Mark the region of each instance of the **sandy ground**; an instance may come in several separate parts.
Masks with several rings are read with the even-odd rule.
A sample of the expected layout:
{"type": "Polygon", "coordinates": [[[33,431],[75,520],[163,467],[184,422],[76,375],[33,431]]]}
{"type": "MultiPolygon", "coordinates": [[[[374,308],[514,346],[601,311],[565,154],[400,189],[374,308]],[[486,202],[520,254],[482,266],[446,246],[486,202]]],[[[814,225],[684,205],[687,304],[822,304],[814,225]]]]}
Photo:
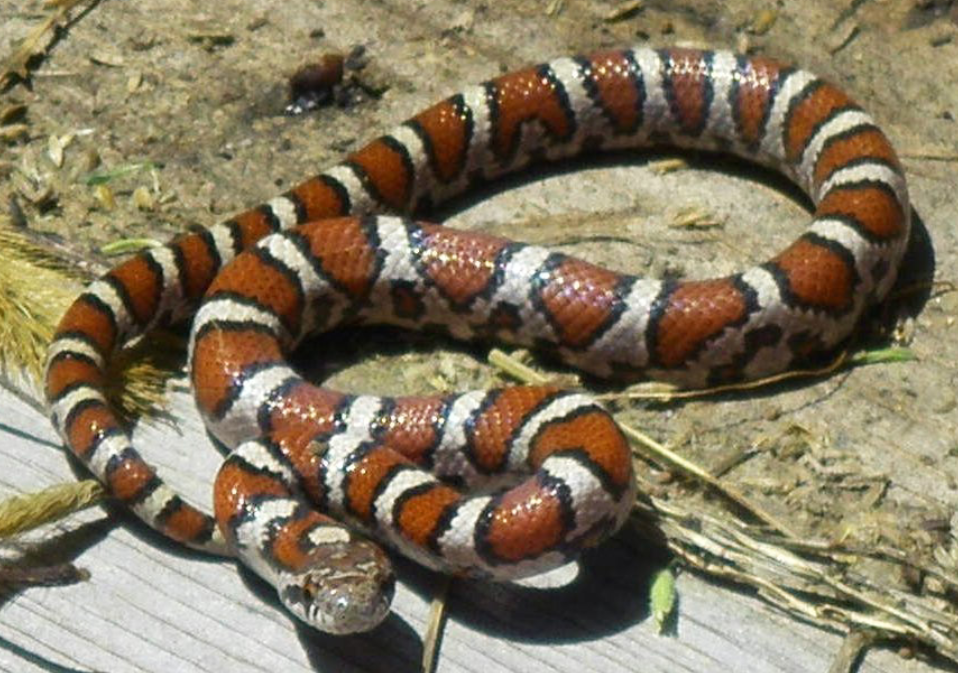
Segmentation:
{"type": "MultiPolygon", "coordinates": [[[[725,477],[769,510],[811,535],[886,544],[925,556],[948,540],[948,525],[958,502],[958,293],[929,290],[919,283],[956,279],[956,204],[958,32],[952,3],[896,0],[853,2],[649,1],[632,14],[609,20],[622,3],[593,1],[351,0],[204,3],[140,1],[99,3],[67,29],[34,73],[30,87],[11,88],[0,102],[27,104],[28,137],[0,148],[0,200],[16,196],[33,231],[59,235],[79,256],[107,265],[100,246],[120,238],[144,236],[164,240],[193,223],[208,224],[274,195],[458,87],[530,62],[610,45],[675,44],[739,48],[795,62],[842,85],[876,117],[903,156],[918,225],[903,288],[918,289],[918,300],[894,309],[901,315],[891,341],[911,348],[915,361],[856,368],[813,382],[668,406],[615,403],[622,416],[709,468],[746,448],[753,453],[725,477]],[[330,107],[302,117],[283,116],[287,79],[299,66],[327,51],[345,52],[364,45],[370,65],[358,76],[373,94],[349,108],[330,107]],[[114,202],[81,180],[92,169],[112,169],[144,162],[153,164],[109,183],[114,202]],[[61,161],[51,149],[69,136],[61,161]]],[[[624,271],[646,274],[683,273],[698,277],[724,273],[769,256],[795,236],[807,218],[806,205],[776,177],[696,156],[685,169],[661,175],[650,163],[674,154],[638,156],[634,162],[584,162],[580,171],[545,171],[438,214],[455,227],[478,228],[548,245],[624,271]],[[701,211],[720,225],[713,228],[671,227],[689,209],[701,211]]],[[[481,361],[485,351],[423,341],[373,333],[362,347],[343,350],[334,383],[355,391],[422,392],[487,385],[497,376],[481,361]]],[[[0,6],[0,54],[39,22],[40,2],[0,6]]]]}

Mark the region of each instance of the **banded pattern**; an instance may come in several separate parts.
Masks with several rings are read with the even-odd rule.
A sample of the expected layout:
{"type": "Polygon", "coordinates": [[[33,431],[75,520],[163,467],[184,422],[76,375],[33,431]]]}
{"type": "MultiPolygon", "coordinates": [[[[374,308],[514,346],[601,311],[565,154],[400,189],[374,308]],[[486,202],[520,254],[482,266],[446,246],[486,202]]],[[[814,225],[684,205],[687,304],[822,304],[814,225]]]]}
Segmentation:
{"type": "Polygon", "coordinates": [[[867,306],[883,298],[893,283],[909,235],[910,209],[903,171],[888,140],[867,114],[842,91],[807,72],[764,59],[717,51],[636,48],[565,58],[511,73],[450,96],[281,196],[218,225],[138,255],[93,283],[65,314],[50,348],[46,390],[55,424],[72,450],[114,493],[157,529],[196,548],[238,556],[277,587],[290,609],[320,628],[339,632],[370,627],[384,614],[393,577],[380,553],[307,505],[308,501],[367,530],[428,566],[500,579],[537,570],[597,541],[621,523],[632,496],[628,451],[608,416],[588,398],[549,389],[521,389],[430,399],[352,397],[307,385],[285,364],[284,355],[308,332],[348,322],[388,322],[416,329],[438,328],[460,339],[491,338],[548,349],[570,364],[603,377],[656,377],[691,387],[776,373],[845,339],[867,306]],[[793,244],[767,262],[725,278],[700,281],[660,281],[624,276],[534,247],[397,219],[364,217],[372,213],[419,211],[535,161],[554,160],[597,149],[639,148],[660,144],[728,151],[782,171],[807,193],[816,210],[808,228],[793,244]],[[189,317],[208,290],[191,338],[191,370],[199,406],[215,435],[235,450],[217,481],[217,521],[179,499],[138,455],[103,395],[105,362],[122,344],[162,323],[189,317]],[[456,487],[478,486],[483,495],[464,496],[456,487]]]}

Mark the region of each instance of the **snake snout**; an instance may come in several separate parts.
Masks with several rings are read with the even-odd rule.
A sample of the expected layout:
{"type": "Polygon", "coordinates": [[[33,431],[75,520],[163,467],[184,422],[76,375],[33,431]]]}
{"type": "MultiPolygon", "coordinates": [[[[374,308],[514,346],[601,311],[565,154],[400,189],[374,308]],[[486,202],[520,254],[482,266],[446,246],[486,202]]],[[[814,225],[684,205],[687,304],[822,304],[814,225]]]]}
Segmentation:
{"type": "Polygon", "coordinates": [[[318,550],[314,562],[306,569],[290,577],[288,582],[280,590],[280,597],[285,606],[303,621],[317,629],[331,634],[346,634],[370,631],[380,624],[389,611],[395,588],[395,576],[389,559],[376,545],[364,540],[347,543],[328,545],[318,550]]]}

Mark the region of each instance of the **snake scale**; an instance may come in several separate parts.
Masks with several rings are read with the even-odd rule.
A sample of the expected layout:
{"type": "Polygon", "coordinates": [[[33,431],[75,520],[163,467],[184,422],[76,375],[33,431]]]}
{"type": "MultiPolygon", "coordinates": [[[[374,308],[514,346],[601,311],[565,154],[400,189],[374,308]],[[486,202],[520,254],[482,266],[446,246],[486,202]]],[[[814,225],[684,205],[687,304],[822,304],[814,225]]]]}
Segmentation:
{"type": "Polygon", "coordinates": [[[390,398],[342,393],[306,382],[287,364],[287,355],[306,335],[344,325],[387,323],[416,330],[437,329],[457,339],[489,339],[537,347],[590,374],[620,379],[657,378],[692,387],[773,374],[843,341],[868,306],[883,299],[894,281],[909,233],[910,211],[903,170],[887,138],[868,115],[841,90],[808,72],[767,59],[720,51],[633,48],[560,59],[507,74],[450,96],[291,190],[209,229],[188,233],[129,259],[90,285],[63,316],[49,351],[46,390],[54,423],[70,448],[120,501],[157,530],[196,549],[235,556],[272,584],[292,613],[323,631],[343,633],[372,629],[387,614],[394,581],[388,558],[367,534],[432,569],[503,581],[552,568],[609,536],[627,517],[635,494],[629,446],[606,410],[585,394],[548,387],[520,387],[443,396],[390,398]],[[722,279],[656,280],[620,274],[538,247],[407,219],[480,183],[533,164],[601,150],[644,148],[654,144],[730,152],[779,171],[797,183],[814,204],[813,220],[797,240],[768,261],[722,279]],[[179,498],[138,454],[104,394],[107,361],[123,345],[156,327],[193,316],[188,369],[199,409],[212,434],[232,450],[217,475],[213,517],[179,498]]]}

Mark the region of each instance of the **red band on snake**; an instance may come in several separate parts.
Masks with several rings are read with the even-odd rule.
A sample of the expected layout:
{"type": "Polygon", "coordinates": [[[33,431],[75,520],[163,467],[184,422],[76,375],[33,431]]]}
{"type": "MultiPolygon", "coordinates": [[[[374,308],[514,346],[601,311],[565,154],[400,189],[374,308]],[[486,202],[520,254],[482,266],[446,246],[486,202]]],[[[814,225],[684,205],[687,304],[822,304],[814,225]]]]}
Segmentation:
{"type": "Polygon", "coordinates": [[[839,89],[804,71],[764,59],[716,51],[637,48],[557,60],[496,78],[439,102],[302,185],[229,221],[142,253],[93,283],[66,312],[50,350],[46,390],[55,424],[74,453],[149,525],[195,548],[236,556],[275,586],[290,611],[320,629],[339,633],[373,628],[386,614],[393,581],[388,561],[377,546],[352,532],[359,529],[433,569],[504,580],[554,567],[613,533],[626,518],[635,493],[628,446],[608,414],[587,396],[549,388],[517,388],[440,397],[388,398],[346,395],[304,382],[285,359],[304,336],[339,325],[387,323],[414,329],[438,329],[458,339],[491,339],[543,348],[573,366],[602,377],[663,379],[691,387],[774,374],[842,342],[868,306],[884,298],[895,279],[909,233],[910,208],[902,169],[888,140],[867,114],[839,89]],[[462,193],[474,184],[543,160],[555,160],[595,150],[642,148],[657,144],[730,152],[779,170],[806,191],[816,211],[801,238],[767,262],[726,278],[700,281],[657,281],[619,274],[544,249],[376,213],[413,213],[462,193]],[[156,326],[193,315],[203,295],[190,340],[190,371],[199,409],[214,435],[232,449],[214,487],[216,520],[180,499],[139,456],[103,394],[106,361],[122,345],[156,326]]]}

